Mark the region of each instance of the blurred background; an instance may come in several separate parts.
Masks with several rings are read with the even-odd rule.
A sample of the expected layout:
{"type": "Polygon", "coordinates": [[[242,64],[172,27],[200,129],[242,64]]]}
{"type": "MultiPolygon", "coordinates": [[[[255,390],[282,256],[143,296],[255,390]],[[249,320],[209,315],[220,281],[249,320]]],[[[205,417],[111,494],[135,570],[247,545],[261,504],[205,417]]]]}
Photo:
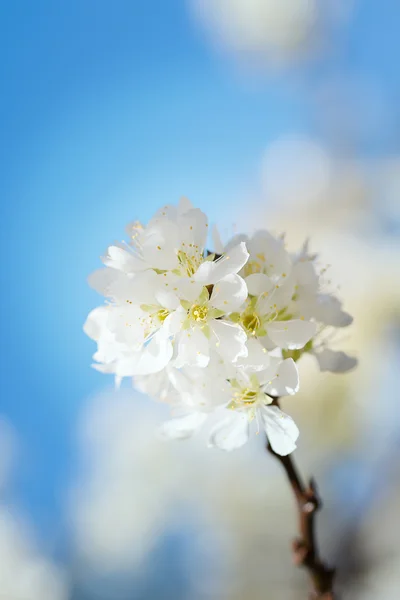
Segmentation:
{"type": "Polygon", "coordinates": [[[307,597],[307,576],[292,566],[289,546],[297,527],[293,500],[279,466],[264,452],[262,436],[229,456],[206,449],[202,436],[184,443],[159,444],[153,434],[166,411],[128,388],[113,391],[113,381],[89,368],[94,345],[81,331],[86,314],[102,300],[85,283],[107,245],[124,237],[124,225],[132,220],[146,221],[158,207],[186,195],[218,224],[225,240],[235,231],[266,227],[277,233],[286,230],[289,247],[295,248],[309,235],[313,252],[317,250],[355,323],[338,345],[359,357],[359,369],[348,375],[321,374],[305,357],[301,362],[302,392],[283,403],[301,427],[297,459],[305,476],[315,474],[326,505],[318,523],[323,555],[338,567],[342,598],[393,600],[400,586],[400,419],[398,406],[400,383],[400,77],[399,4],[394,0],[69,0],[16,0],[0,4],[1,89],[1,178],[2,314],[0,429],[0,598],[6,600],[148,600],[152,599],[301,600],[307,597]]]}

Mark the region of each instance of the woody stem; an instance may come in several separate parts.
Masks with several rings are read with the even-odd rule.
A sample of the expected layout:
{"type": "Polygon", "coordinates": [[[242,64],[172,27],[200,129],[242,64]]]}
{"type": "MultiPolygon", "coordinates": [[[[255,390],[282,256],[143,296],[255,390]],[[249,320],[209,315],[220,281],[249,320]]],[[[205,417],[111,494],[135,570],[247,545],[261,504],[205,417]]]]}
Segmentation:
{"type": "MultiPolygon", "coordinates": [[[[292,546],[293,557],[295,564],[307,570],[310,579],[311,587],[310,600],[335,600],[333,586],[335,571],[327,566],[320,557],[316,535],[316,524],[315,520],[317,512],[322,506],[316,487],[315,481],[311,478],[307,486],[305,486],[299,474],[292,455],[283,456],[277,455],[268,442],[267,449],[282,465],[294,495],[298,511],[299,533],[298,537],[294,539],[292,546]]],[[[275,400],[276,406],[279,401],[275,400]]]]}

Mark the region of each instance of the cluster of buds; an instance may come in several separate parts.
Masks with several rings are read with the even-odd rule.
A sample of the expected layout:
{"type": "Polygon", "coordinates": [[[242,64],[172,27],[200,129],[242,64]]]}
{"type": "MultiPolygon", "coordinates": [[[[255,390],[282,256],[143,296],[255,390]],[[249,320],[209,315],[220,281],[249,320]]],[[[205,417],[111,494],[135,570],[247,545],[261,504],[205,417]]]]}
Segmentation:
{"type": "Polygon", "coordinates": [[[205,214],[183,198],[177,206],[166,206],[159,210],[146,227],[137,222],[128,226],[129,242],[110,246],[102,260],[105,266],[90,276],[89,283],[108,300],[89,314],[83,330],[97,343],[94,368],[114,375],[118,384],[125,377],[131,377],[137,388],[155,399],[170,402],[174,417],[161,427],[162,436],[178,439],[189,437],[208,421],[213,423],[209,433],[209,445],[226,450],[238,448],[248,440],[252,423],[266,432],[271,446],[276,453],[286,455],[296,447],[298,429],[291,417],[282,412],[275,401],[277,397],[295,394],[299,388],[297,362],[304,353],[313,354],[322,371],[345,372],[356,366],[356,359],[327,347],[335,329],[347,326],[353,321],[334,294],[323,292],[324,278],[317,268],[316,256],[309,253],[307,243],[294,255],[286,250],[284,240],[264,230],[256,231],[253,236],[237,235],[223,246],[217,232],[213,232],[215,252],[207,251],[208,222],[205,214]]]}

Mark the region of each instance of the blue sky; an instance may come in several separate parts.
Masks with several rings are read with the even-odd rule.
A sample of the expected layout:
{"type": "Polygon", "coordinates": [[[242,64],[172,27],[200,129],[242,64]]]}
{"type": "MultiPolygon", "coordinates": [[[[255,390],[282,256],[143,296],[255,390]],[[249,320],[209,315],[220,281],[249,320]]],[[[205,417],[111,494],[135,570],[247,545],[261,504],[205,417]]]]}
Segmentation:
{"type": "Polygon", "coordinates": [[[31,514],[44,538],[57,534],[63,509],[63,491],[73,463],[74,429],[84,399],[107,385],[104,378],[89,368],[94,345],[81,332],[86,313],[100,300],[86,285],[86,275],[99,266],[99,257],[108,243],[123,236],[125,223],[134,219],[146,220],[158,206],[186,195],[208,212],[213,222],[228,210],[231,215],[245,188],[257,180],[260,158],[269,141],[284,133],[319,133],[307,90],[329,72],[366,75],[377,83],[388,114],[388,127],[361,135],[358,151],[376,154],[398,151],[400,76],[398,69],[399,47],[397,27],[399,12],[394,0],[362,2],[348,28],[337,37],[341,49],[318,65],[257,78],[238,74],[230,57],[217,57],[193,23],[183,1],[105,0],[38,1],[16,0],[0,6],[1,83],[0,112],[2,135],[1,163],[2,227],[2,329],[1,362],[3,368],[0,410],[16,427],[23,445],[13,490],[21,506],[31,514]]]}

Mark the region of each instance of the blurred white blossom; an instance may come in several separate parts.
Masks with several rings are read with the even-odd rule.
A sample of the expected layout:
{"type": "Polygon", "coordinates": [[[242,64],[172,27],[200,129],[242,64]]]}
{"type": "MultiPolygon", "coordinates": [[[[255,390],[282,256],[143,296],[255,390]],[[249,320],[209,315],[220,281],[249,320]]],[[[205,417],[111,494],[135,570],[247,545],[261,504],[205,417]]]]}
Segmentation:
{"type": "Polygon", "coordinates": [[[232,52],[240,58],[249,58],[257,63],[286,62],[296,60],[316,48],[320,48],[331,30],[345,21],[348,17],[352,2],[332,1],[319,2],[314,0],[236,0],[190,0],[192,11],[195,17],[210,35],[214,43],[232,52]]]}
{"type": "MultiPolygon", "coordinates": [[[[17,512],[7,496],[7,502],[2,500],[0,495],[0,597],[9,600],[65,600],[69,597],[67,581],[63,571],[54,564],[50,558],[46,558],[35,542],[32,528],[17,512]]],[[[16,450],[18,446],[17,437],[11,425],[0,417],[0,493],[7,491],[8,476],[14,461],[16,450]]]]}

